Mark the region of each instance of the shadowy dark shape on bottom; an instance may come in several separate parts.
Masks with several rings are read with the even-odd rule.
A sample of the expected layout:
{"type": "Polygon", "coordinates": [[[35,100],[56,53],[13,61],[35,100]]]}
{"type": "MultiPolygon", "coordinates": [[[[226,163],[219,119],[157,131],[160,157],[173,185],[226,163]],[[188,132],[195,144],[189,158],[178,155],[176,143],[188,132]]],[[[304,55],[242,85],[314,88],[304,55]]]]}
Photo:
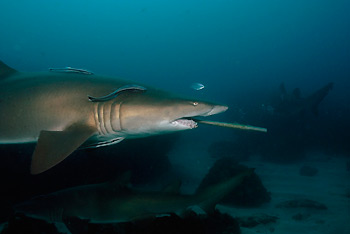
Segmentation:
{"type": "Polygon", "coordinates": [[[255,227],[259,225],[265,225],[269,224],[276,223],[279,218],[277,216],[273,216],[265,214],[253,214],[255,215],[239,217],[237,219],[241,227],[251,228],[255,227]]]}
{"type": "Polygon", "coordinates": [[[74,187],[79,185],[100,183],[113,180],[127,171],[132,171],[131,183],[136,184],[146,184],[166,177],[165,174],[171,173],[171,165],[166,154],[169,152],[179,136],[178,134],[170,134],[168,135],[156,136],[138,139],[126,140],[116,145],[94,149],[78,150],[65,160],[53,168],[45,172],[38,175],[30,175],[29,171],[31,159],[35,144],[26,144],[0,145],[1,158],[0,171],[0,182],[2,186],[2,190],[0,196],[0,222],[6,222],[11,214],[11,209],[14,204],[27,200],[37,195],[49,193],[70,187],[74,187]]]}
{"type": "Polygon", "coordinates": [[[110,233],[133,234],[161,234],[165,233],[170,234],[215,234],[223,233],[232,234],[237,234],[241,232],[237,221],[228,215],[226,214],[222,214],[217,211],[207,216],[199,216],[193,213],[191,213],[187,218],[182,218],[174,214],[167,216],[156,218],[151,218],[130,222],[111,224],[92,224],[87,221],[76,218],[71,218],[65,222],[67,226],[73,234],[105,234],[110,233]]]}
{"type": "MultiPolygon", "coordinates": [[[[189,214],[186,218],[181,218],[175,214],[173,215],[162,217],[145,219],[132,222],[109,224],[94,224],[90,223],[86,220],[82,220],[78,218],[70,218],[65,220],[66,225],[73,234],[107,234],[111,233],[124,234],[195,234],[219,234],[223,233],[228,234],[241,234],[238,222],[230,216],[226,214],[222,214],[216,211],[208,216],[199,216],[193,213],[189,214]]],[[[24,216],[16,216],[10,220],[8,225],[1,234],[26,233],[36,233],[55,234],[59,233],[56,227],[52,224],[46,223],[45,221],[28,218],[24,216]]]]}
{"type": "Polygon", "coordinates": [[[55,225],[52,223],[48,223],[45,221],[28,217],[19,214],[17,215],[12,217],[7,224],[1,234],[27,234],[36,233],[55,234],[60,234],[57,229],[55,225]]]}
{"type": "MultiPolygon", "coordinates": [[[[245,178],[242,184],[240,185],[222,200],[220,204],[232,205],[242,207],[256,207],[271,200],[270,194],[263,185],[259,177],[255,173],[249,177],[245,178]]],[[[219,182],[227,179],[238,174],[247,168],[246,166],[238,164],[235,159],[231,158],[222,158],[217,160],[206,176],[202,181],[197,191],[200,191],[209,186],[215,184],[219,182]]]]}

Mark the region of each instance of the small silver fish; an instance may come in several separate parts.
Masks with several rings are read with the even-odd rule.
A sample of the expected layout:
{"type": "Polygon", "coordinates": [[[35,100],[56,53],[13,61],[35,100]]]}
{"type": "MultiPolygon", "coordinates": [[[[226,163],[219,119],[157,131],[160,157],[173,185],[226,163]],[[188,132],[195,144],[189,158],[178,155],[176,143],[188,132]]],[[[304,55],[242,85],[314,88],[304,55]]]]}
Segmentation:
{"type": "Polygon", "coordinates": [[[192,89],[196,90],[200,90],[205,88],[205,86],[203,84],[199,83],[193,83],[191,86],[192,89]]]}

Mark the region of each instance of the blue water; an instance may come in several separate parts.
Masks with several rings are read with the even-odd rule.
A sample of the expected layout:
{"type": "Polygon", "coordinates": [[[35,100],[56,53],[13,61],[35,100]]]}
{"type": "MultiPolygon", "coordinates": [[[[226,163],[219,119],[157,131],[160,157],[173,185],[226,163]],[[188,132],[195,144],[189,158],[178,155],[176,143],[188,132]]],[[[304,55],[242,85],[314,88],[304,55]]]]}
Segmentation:
{"type": "Polygon", "coordinates": [[[150,83],[171,89],[186,89],[192,81],[205,83],[213,97],[219,93],[223,102],[232,92],[241,94],[276,85],[283,81],[292,86],[301,86],[307,90],[320,86],[329,81],[335,81],[339,90],[348,90],[350,50],[349,42],[350,28],[349,4],[347,0],[331,1],[322,0],[300,1],[260,1],[256,0],[228,1],[195,1],[111,1],[46,1],[42,0],[26,1],[2,0],[0,4],[0,25],[1,29],[0,46],[1,60],[20,70],[29,71],[44,70],[50,67],[70,66],[87,68],[97,73],[109,74],[150,83]]]}
{"type": "MultiPolygon", "coordinates": [[[[155,0],[151,1],[137,0],[128,1],[118,0],[62,0],[58,1],[36,0],[0,0],[0,60],[20,71],[45,71],[49,68],[70,67],[83,68],[101,74],[125,78],[159,87],[167,90],[227,104],[231,107],[227,113],[217,117],[226,121],[240,121],[244,123],[271,126],[274,120],[261,118],[261,106],[269,104],[270,97],[278,92],[279,86],[283,81],[289,94],[296,87],[300,88],[302,95],[306,97],[330,82],[334,82],[334,87],[320,104],[318,116],[310,116],[303,129],[308,135],[308,139],[314,139],[312,147],[324,147],[324,142],[329,142],[331,151],[349,156],[350,150],[346,144],[350,130],[348,120],[350,116],[350,2],[346,0],[310,0],[306,1],[292,0],[219,0],[215,1],[203,0],[155,0]],[[205,88],[197,91],[191,88],[192,84],[197,82],[204,84],[205,88]]],[[[197,138],[204,136],[219,139],[241,137],[224,130],[220,132],[204,126],[205,130],[189,135],[197,138]]],[[[293,122],[292,127],[299,125],[293,122]]],[[[287,128],[280,132],[288,132],[287,128]]]]}

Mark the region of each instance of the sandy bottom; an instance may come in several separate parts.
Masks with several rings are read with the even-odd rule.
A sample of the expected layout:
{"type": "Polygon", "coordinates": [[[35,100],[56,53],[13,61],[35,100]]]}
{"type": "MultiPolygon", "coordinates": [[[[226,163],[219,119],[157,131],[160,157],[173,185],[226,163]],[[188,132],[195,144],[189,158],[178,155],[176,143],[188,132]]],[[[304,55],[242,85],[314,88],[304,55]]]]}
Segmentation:
{"type": "MultiPolygon", "coordinates": [[[[230,214],[234,217],[249,216],[256,214],[265,214],[279,217],[276,223],[265,225],[261,224],[253,228],[242,228],[242,234],[261,233],[291,233],[346,234],[350,233],[350,172],[346,170],[346,163],[348,159],[344,157],[335,157],[331,158],[316,152],[312,152],[308,154],[308,159],[303,162],[285,165],[270,163],[261,161],[258,156],[251,159],[250,161],[242,163],[250,167],[256,168],[256,172],[260,177],[264,185],[271,194],[271,202],[258,208],[236,208],[218,205],[217,208],[222,212],[230,214]],[[322,203],[327,206],[328,210],[320,210],[300,208],[277,208],[276,204],[293,199],[310,199],[322,203]],[[300,168],[305,165],[314,167],[318,169],[318,174],[312,177],[303,176],[299,175],[300,168]],[[291,217],[297,214],[301,214],[306,217],[302,220],[296,220],[291,217]]],[[[199,183],[215,161],[211,159],[202,143],[197,144],[193,142],[186,146],[185,142],[181,142],[181,148],[174,151],[170,158],[175,167],[180,167],[183,174],[184,183],[183,192],[188,193],[193,192],[195,188],[194,184],[199,183]]]]}
{"type": "Polygon", "coordinates": [[[242,228],[242,234],[257,233],[267,233],[271,232],[282,233],[308,233],[343,234],[350,233],[350,198],[346,196],[350,191],[350,174],[346,169],[346,158],[334,158],[322,161],[315,161],[315,158],[306,162],[289,165],[279,165],[255,161],[244,163],[247,165],[256,168],[256,172],[261,178],[268,191],[270,191],[272,199],[270,203],[257,209],[239,209],[220,206],[219,209],[233,216],[248,216],[253,214],[262,213],[275,216],[279,218],[275,224],[269,225],[260,225],[253,229],[242,228]],[[275,208],[276,204],[285,201],[298,198],[315,200],[327,206],[328,210],[319,210],[300,208],[275,208]],[[309,165],[318,168],[319,173],[313,177],[299,176],[299,168],[305,165],[309,165]],[[306,215],[306,219],[299,221],[291,218],[298,213],[306,215]]]}

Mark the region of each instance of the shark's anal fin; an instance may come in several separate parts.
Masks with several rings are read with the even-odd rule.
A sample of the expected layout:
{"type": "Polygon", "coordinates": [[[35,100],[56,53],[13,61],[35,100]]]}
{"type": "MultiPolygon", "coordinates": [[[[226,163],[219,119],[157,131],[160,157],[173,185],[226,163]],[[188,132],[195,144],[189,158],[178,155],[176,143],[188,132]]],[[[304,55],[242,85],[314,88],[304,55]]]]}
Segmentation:
{"type": "Polygon", "coordinates": [[[43,172],[51,168],[56,165],[62,161],[82,144],[91,136],[95,133],[95,130],[91,127],[84,125],[74,125],[63,131],[41,131],[35,150],[33,154],[31,165],[31,174],[38,174],[43,172]]]}
{"type": "Polygon", "coordinates": [[[136,85],[126,85],[119,88],[113,92],[105,96],[101,97],[96,97],[88,96],[89,101],[94,102],[103,102],[108,101],[115,98],[116,97],[121,93],[127,91],[133,91],[142,92],[146,91],[146,88],[142,86],[136,85]]]}
{"type": "Polygon", "coordinates": [[[1,60],[0,62],[0,80],[9,76],[12,75],[12,74],[17,72],[16,70],[8,66],[4,63],[1,60]]]}

